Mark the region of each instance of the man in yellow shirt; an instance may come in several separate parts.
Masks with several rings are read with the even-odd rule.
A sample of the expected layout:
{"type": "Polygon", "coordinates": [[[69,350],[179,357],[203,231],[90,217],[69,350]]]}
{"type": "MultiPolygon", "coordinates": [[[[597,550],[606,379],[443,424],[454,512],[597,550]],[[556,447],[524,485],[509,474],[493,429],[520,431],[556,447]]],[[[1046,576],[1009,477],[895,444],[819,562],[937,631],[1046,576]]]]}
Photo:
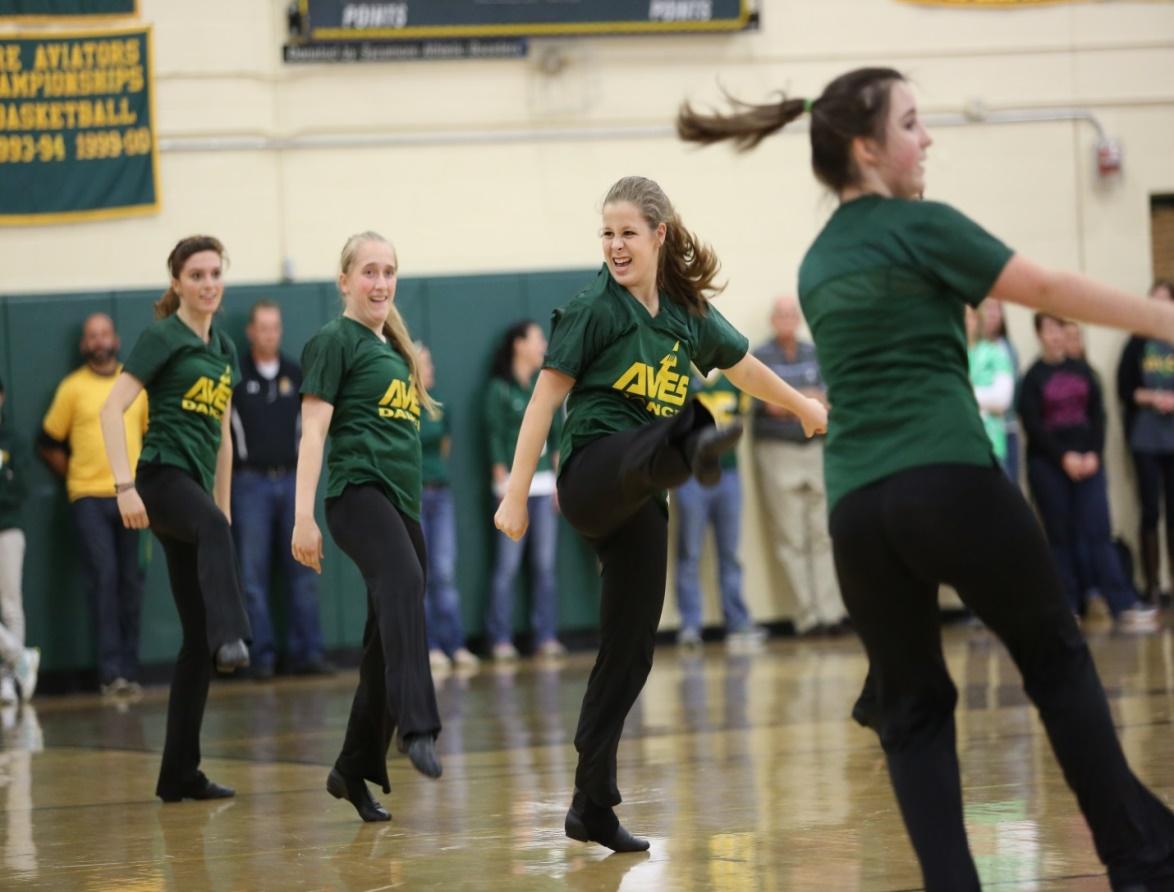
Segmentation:
{"type": "MultiPolygon", "coordinates": [[[[85,320],[79,349],[86,363],[63,379],[45,416],[37,453],[54,472],[64,479],[79,542],[96,622],[99,679],[103,696],[133,695],[141,692],[138,682],[138,654],[143,575],[139,562],[139,531],[124,528],[115,497],[115,481],[107,460],[98,414],[122,368],[118,355],[120,343],[110,316],[97,312],[85,320]]],[[[132,469],[136,465],[148,416],[146,393],[141,394],[125,415],[127,442],[132,469]]]]}

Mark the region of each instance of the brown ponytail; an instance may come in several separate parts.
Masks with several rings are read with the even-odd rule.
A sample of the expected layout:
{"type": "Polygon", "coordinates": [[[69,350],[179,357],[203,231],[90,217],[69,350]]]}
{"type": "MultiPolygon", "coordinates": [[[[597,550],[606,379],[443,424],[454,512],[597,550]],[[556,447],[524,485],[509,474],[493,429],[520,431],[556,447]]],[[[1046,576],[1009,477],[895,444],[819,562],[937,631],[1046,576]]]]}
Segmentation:
{"type": "Polygon", "coordinates": [[[631,175],[620,180],[611,187],[604,201],[605,205],[627,201],[639,209],[644,220],[655,230],[662,222],[666,227],[665,241],[659,253],[657,285],[694,315],[703,316],[708,312],[708,295],[720,293],[726,285],[715,285],[714,281],[720,269],[720,263],[714,251],[688,230],[660,186],[651,179],[631,175]]]}
{"type": "MultiPolygon", "coordinates": [[[[407,326],[393,300],[390,304],[388,317],[383,326],[382,333],[392,347],[403,356],[409,366],[411,379],[416,388],[417,396],[421,406],[431,417],[436,418],[440,405],[431,397],[420,376],[417,348],[411,337],[407,326]]],[[[366,231],[350,237],[345,244],[340,257],[340,272],[344,275],[349,272],[361,245],[370,241],[382,242],[395,250],[391,242],[380,234],[372,231],[366,231]]]]}
{"type": "MultiPolygon", "coordinates": [[[[196,235],[181,239],[172,250],[167,259],[167,267],[172,280],[178,279],[187,260],[195,254],[205,251],[215,251],[224,262],[228,260],[222,243],[214,237],[205,235],[196,235]]],[[[180,303],[179,293],[171,284],[154,306],[155,319],[162,319],[175,314],[178,310],[180,303]]]]}
{"type": "Polygon", "coordinates": [[[876,67],[853,70],[833,80],[815,101],[785,97],[776,103],[752,104],[727,96],[733,110],[728,113],[701,114],[688,103],[682,104],[677,117],[677,130],[681,139],[706,145],[729,139],[740,152],[753,149],[766,137],[780,130],[806,112],[811,114],[810,135],[812,166],[816,179],[838,194],[860,177],[853,161],[852,143],[855,138],[871,138],[883,145],[892,83],[905,80],[901,73],[891,68],[876,67]]]}
{"type": "Polygon", "coordinates": [[[708,145],[727,139],[732,140],[738,151],[748,151],[754,148],[766,137],[778,131],[801,116],[806,109],[806,101],[802,99],[782,97],[779,102],[756,104],[742,101],[727,95],[727,100],[734,110],[727,114],[696,112],[688,102],[682,104],[677,117],[677,133],[682,140],[708,145]]]}

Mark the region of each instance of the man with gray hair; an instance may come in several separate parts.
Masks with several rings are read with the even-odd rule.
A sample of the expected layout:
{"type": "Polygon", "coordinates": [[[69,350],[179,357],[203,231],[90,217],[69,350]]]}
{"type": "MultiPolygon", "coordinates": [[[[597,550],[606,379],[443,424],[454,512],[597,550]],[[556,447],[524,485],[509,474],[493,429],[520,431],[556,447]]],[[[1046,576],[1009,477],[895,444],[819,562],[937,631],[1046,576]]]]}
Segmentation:
{"type": "MultiPolygon", "coordinates": [[[[798,418],[780,407],[755,401],[753,433],[753,446],[761,493],[774,530],[776,555],[785,570],[798,605],[795,627],[800,635],[841,632],[844,628],[846,614],[835,574],[827,522],[826,496],[823,477],[823,437],[806,438],[798,418]]],[[[806,395],[825,400],[825,389],[813,344],[797,338],[802,319],[797,299],[784,295],[775,301],[770,319],[776,336],[753,351],[754,355],[782,379],[806,395]]]]}

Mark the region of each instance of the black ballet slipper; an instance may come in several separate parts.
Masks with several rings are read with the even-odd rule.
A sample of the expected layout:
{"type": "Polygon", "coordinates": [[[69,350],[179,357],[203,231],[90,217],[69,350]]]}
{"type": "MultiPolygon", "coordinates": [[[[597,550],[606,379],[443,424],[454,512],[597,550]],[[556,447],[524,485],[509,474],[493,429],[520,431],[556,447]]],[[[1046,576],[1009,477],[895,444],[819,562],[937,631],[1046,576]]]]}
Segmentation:
{"type": "Polygon", "coordinates": [[[334,767],[328,775],[326,789],[335,799],[346,799],[353,805],[361,819],[365,822],[391,821],[391,815],[379,802],[372,797],[364,780],[360,778],[350,778],[343,775],[334,767]]]}
{"type": "Polygon", "coordinates": [[[182,786],[178,791],[166,795],[160,794],[160,798],[167,803],[179,802],[184,799],[197,800],[207,800],[229,798],[235,797],[235,790],[218,784],[208,779],[201,771],[195,780],[182,786]]]}
{"type": "Polygon", "coordinates": [[[576,791],[566,817],[564,826],[567,837],[583,842],[596,842],[616,852],[636,852],[647,851],[650,847],[648,840],[634,836],[620,824],[612,809],[599,806],[593,803],[581,791],[576,791]]]}
{"type": "Polygon", "coordinates": [[[246,645],[243,640],[238,639],[220,645],[216,652],[215,659],[215,666],[218,671],[224,673],[230,673],[238,669],[248,667],[250,663],[249,653],[246,645]]]}
{"type": "Polygon", "coordinates": [[[408,735],[403,742],[409,759],[418,772],[430,778],[436,779],[442,775],[442,768],[435,749],[435,737],[429,733],[408,735]]]}
{"type": "Polygon", "coordinates": [[[711,487],[717,484],[721,478],[720,458],[725,453],[736,447],[743,433],[743,426],[741,422],[736,421],[725,427],[719,428],[706,426],[692,433],[686,442],[686,458],[694,476],[702,486],[711,487]]]}

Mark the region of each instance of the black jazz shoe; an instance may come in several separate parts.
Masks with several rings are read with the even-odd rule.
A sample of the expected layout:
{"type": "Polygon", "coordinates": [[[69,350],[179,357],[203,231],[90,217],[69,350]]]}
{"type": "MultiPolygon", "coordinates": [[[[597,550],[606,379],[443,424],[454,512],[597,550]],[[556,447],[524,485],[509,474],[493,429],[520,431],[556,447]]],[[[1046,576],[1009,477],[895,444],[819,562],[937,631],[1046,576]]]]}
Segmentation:
{"type": "Polygon", "coordinates": [[[391,821],[391,815],[379,802],[372,797],[364,780],[344,777],[335,767],[328,776],[326,789],[336,799],[347,799],[355,808],[361,819],[365,822],[391,821]]]}
{"type": "Polygon", "coordinates": [[[440,777],[442,773],[442,767],[437,756],[435,746],[435,739],[431,733],[409,735],[404,742],[409,760],[418,771],[428,777],[435,779],[440,777]]]}
{"type": "Polygon", "coordinates": [[[196,779],[180,788],[176,793],[168,795],[159,795],[164,802],[171,803],[179,802],[184,799],[203,800],[230,798],[235,796],[235,790],[218,784],[209,780],[203,773],[199,772],[196,779]]]}
{"type": "Polygon", "coordinates": [[[721,478],[720,457],[726,452],[736,447],[743,433],[743,425],[736,421],[723,428],[705,427],[692,434],[687,441],[686,457],[693,475],[703,487],[711,487],[717,484],[721,478]]]}
{"type": "Polygon", "coordinates": [[[616,852],[637,852],[649,850],[650,845],[648,840],[634,836],[621,825],[610,807],[602,807],[593,803],[581,792],[576,790],[565,820],[565,832],[569,838],[584,842],[597,842],[616,852]]]}
{"type": "Polygon", "coordinates": [[[215,660],[216,669],[223,673],[230,673],[238,669],[248,667],[250,662],[248,649],[243,640],[238,639],[221,645],[216,651],[215,660]]]}

